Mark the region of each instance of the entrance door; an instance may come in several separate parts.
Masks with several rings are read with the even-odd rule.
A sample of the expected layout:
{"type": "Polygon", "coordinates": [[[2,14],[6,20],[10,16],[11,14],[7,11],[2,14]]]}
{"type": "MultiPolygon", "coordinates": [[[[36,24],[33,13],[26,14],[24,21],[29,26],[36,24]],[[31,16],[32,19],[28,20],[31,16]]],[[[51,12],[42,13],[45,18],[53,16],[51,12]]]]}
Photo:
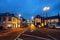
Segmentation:
{"type": "Polygon", "coordinates": [[[41,23],[39,21],[37,24],[36,22],[36,27],[41,27],[41,23]]]}

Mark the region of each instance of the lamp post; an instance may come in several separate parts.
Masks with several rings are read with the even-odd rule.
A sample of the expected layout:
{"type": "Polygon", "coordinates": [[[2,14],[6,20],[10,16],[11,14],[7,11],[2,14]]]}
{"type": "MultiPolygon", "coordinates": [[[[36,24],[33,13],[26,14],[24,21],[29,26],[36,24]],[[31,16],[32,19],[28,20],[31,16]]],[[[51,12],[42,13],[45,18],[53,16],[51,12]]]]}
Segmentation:
{"type": "Polygon", "coordinates": [[[31,16],[31,20],[33,20],[31,22],[33,23],[34,16],[31,16]]]}
{"type": "Polygon", "coordinates": [[[26,21],[29,23],[29,20],[26,21]]]}
{"type": "Polygon", "coordinates": [[[32,15],[31,19],[33,20],[34,17],[32,15]]]}
{"type": "Polygon", "coordinates": [[[46,14],[46,25],[48,21],[47,20],[47,16],[48,18],[47,12],[49,11],[50,7],[49,6],[45,6],[43,9],[44,12],[45,10],[46,14]]]}
{"type": "MultiPolygon", "coordinates": [[[[36,30],[35,26],[34,26],[33,22],[31,22],[30,27],[30,32],[32,32],[36,30]]],[[[31,20],[34,21],[34,16],[31,16],[31,20]]]]}
{"type": "MultiPolygon", "coordinates": [[[[21,14],[18,14],[19,19],[21,19],[20,22],[22,19],[21,19],[21,14]]],[[[17,26],[18,26],[18,22],[17,22],[17,26]]],[[[22,25],[19,23],[20,26],[22,25]]],[[[17,20],[17,21],[19,21],[17,20]]]]}

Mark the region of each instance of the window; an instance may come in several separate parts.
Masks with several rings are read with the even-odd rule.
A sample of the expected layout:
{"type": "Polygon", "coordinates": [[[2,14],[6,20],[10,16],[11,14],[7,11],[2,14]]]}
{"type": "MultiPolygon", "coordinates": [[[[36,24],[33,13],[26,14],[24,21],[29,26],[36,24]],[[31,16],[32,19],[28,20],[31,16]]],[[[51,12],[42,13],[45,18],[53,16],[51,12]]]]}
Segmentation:
{"type": "Polygon", "coordinates": [[[1,22],[1,18],[0,16],[0,20],[1,22]]]}
{"type": "Polygon", "coordinates": [[[47,21],[50,23],[50,20],[47,21]]]}
{"type": "Polygon", "coordinates": [[[55,19],[55,22],[59,22],[59,20],[57,19],[55,19]]]}
{"type": "Polygon", "coordinates": [[[35,22],[41,22],[41,19],[37,18],[36,17],[35,22]]]}
{"type": "Polygon", "coordinates": [[[7,20],[5,19],[7,18],[3,17],[3,21],[7,20]]]}
{"type": "Polygon", "coordinates": [[[15,17],[14,19],[13,17],[13,21],[16,21],[15,17]]]}
{"type": "Polygon", "coordinates": [[[12,21],[12,19],[13,18],[9,17],[8,21],[12,21]]]}
{"type": "Polygon", "coordinates": [[[54,19],[52,19],[51,22],[54,22],[54,19]]]}

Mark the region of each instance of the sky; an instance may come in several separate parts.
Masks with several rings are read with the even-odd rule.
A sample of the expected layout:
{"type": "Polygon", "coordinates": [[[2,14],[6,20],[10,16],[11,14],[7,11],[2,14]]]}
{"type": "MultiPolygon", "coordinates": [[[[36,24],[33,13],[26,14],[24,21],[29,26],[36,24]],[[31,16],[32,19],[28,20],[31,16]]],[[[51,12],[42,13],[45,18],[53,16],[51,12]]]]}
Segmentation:
{"type": "Polygon", "coordinates": [[[48,16],[54,16],[58,14],[59,12],[60,14],[60,0],[0,0],[0,13],[8,12],[16,14],[20,14],[25,18],[29,20],[31,20],[31,16],[36,16],[37,15],[44,16],[45,18],[46,14],[45,13],[47,12],[43,11],[43,9],[45,6],[49,6],[50,8],[51,9],[47,11],[48,16]]]}

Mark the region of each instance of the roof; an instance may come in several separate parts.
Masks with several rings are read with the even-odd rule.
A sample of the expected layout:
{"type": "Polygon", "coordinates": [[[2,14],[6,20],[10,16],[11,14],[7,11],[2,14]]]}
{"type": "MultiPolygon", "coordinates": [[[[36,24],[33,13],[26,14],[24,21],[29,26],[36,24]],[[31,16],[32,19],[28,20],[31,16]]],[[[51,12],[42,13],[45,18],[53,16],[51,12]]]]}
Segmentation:
{"type": "Polygon", "coordinates": [[[0,13],[0,16],[15,16],[15,15],[7,12],[5,13],[0,13]]]}
{"type": "Polygon", "coordinates": [[[45,18],[39,15],[37,15],[37,17],[36,15],[34,19],[37,18],[49,19],[53,19],[60,18],[60,15],[57,15],[45,18]]]}
{"type": "Polygon", "coordinates": [[[44,18],[42,16],[38,15],[34,17],[34,19],[37,18],[44,18]]]}
{"type": "Polygon", "coordinates": [[[55,16],[53,16],[45,18],[46,19],[55,19],[60,17],[57,15],[55,16]]]}
{"type": "Polygon", "coordinates": [[[0,13],[0,17],[11,16],[9,17],[14,17],[18,19],[20,19],[12,13],[12,14],[8,12],[4,13],[0,13]]]}

